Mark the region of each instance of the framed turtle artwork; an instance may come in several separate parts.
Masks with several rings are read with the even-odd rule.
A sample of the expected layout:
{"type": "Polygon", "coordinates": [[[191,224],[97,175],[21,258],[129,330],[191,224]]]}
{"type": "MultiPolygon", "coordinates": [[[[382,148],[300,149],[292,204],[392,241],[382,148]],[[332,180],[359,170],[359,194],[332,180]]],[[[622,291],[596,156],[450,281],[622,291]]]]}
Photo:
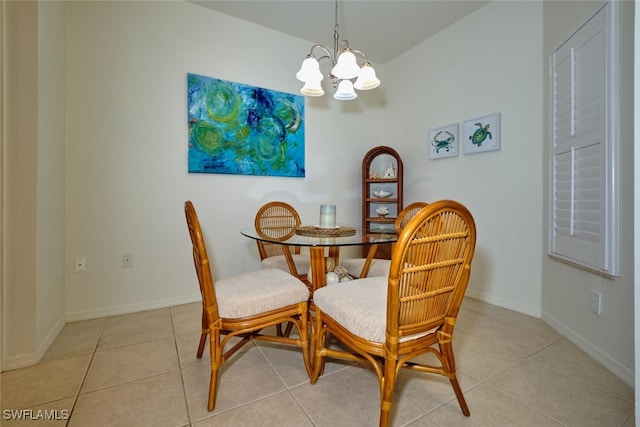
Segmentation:
{"type": "Polygon", "coordinates": [[[500,150],[501,144],[500,113],[495,113],[480,117],[464,121],[462,127],[462,142],[465,155],[489,151],[500,150]]]}
{"type": "Polygon", "coordinates": [[[437,128],[431,129],[429,135],[428,147],[430,155],[430,159],[438,159],[458,156],[459,148],[458,138],[459,132],[459,126],[457,123],[437,128]]]}

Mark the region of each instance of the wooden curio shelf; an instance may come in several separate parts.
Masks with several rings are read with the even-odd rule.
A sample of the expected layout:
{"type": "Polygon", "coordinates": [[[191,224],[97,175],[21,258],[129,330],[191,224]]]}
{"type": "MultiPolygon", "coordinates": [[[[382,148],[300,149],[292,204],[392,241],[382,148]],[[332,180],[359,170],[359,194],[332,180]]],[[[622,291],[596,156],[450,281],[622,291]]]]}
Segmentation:
{"type": "MultiPolygon", "coordinates": [[[[385,146],[377,146],[366,153],[362,162],[362,230],[364,234],[376,234],[394,232],[393,227],[396,217],[403,207],[403,165],[399,155],[393,148],[385,146]],[[379,217],[375,210],[381,207],[386,207],[390,213],[384,217],[379,217]],[[391,193],[389,197],[378,197],[373,193],[381,190],[387,191],[391,193]]],[[[376,257],[389,259],[391,254],[391,244],[379,246],[376,257]]],[[[362,257],[366,256],[368,248],[363,247],[362,257]]]]}

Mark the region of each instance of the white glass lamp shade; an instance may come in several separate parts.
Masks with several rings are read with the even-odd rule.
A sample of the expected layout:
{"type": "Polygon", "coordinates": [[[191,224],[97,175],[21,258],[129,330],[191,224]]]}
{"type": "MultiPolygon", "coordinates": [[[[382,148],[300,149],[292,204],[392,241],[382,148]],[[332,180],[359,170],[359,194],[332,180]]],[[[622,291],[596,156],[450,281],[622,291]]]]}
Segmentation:
{"type": "Polygon", "coordinates": [[[370,90],[375,88],[380,85],[380,81],[377,77],[373,68],[370,64],[366,64],[362,67],[354,86],[354,88],[360,90],[370,90]]]}
{"type": "Polygon", "coordinates": [[[301,81],[306,83],[311,82],[321,81],[323,77],[322,73],[320,72],[319,65],[318,61],[313,57],[307,57],[303,62],[300,69],[296,74],[296,78],[301,81]]]}
{"type": "Polygon", "coordinates": [[[339,79],[352,79],[358,76],[360,68],[357,64],[355,55],[349,50],[345,50],[338,56],[337,63],[332,69],[331,74],[339,79]]]}
{"type": "Polygon", "coordinates": [[[321,85],[321,79],[316,81],[310,81],[306,82],[302,89],[301,87],[300,93],[306,96],[321,96],[325,93],[321,85]]]}
{"type": "Polygon", "coordinates": [[[333,97],[338,100],[352,100],[358,97],[354,90],[353,83],[349,80],[342,80],[339,84],[336,92],[333,97]]]}

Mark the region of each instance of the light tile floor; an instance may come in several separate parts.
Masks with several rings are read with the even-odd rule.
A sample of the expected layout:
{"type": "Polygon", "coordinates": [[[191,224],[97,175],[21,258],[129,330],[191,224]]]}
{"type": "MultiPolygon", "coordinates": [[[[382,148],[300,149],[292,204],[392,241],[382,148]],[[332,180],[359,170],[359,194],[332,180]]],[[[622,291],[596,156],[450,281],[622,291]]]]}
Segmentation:
{"type": "MultiPolygon", "coordinates": [[[[340,362],[328,362],[324,374],[314,386],[310,384],[298,349],[260,342],[246,346],[223,366],[216,409],[211,413],[206,410],[209,370],[208,355],[199,360],[195,358],[201,314],[199,303],[67,324],[37,366],[2,373],[1,378],[1,426],[222,426],[335,427],[374,426],[378,424],[379,396],[377,379],[372,372],[357,365],[340,362]],[[6,410],[31,409],[30,418],[70,414],[69,419],[17,421],[6,410]]],[[[441,426],[634,426],[634,391],[538,319],[466,298],[456,326],[455,345],[459,376],[471,413],[470,418],[463,417],[447,380],[440,377],[402,371],[397,385],[392,415],[392,426],[436,427],[441,426]]]]}

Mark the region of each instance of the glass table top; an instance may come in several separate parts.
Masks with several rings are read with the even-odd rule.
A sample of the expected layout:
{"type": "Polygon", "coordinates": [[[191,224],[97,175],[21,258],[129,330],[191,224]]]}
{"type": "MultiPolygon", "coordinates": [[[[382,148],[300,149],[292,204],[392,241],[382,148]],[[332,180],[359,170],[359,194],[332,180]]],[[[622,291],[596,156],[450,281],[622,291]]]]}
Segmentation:
{"type": "Polygon", "coordinates": [[[326,247],[337,246],[359,246],[388,243],[392,243],[397,241],[398,235],[394,233],[371,233],[363,234],[360,230],[356,230],[355,234],[348,236],[331,237],[317,236],[307,236],[295,234],[286,240],[280,240],[262,235],[259,235],[254,227],[248,227],[240,230],[241,234],[249,238],[262,241],[293,246],[305,246],[309,247],[318,246],[326,247]]]}

